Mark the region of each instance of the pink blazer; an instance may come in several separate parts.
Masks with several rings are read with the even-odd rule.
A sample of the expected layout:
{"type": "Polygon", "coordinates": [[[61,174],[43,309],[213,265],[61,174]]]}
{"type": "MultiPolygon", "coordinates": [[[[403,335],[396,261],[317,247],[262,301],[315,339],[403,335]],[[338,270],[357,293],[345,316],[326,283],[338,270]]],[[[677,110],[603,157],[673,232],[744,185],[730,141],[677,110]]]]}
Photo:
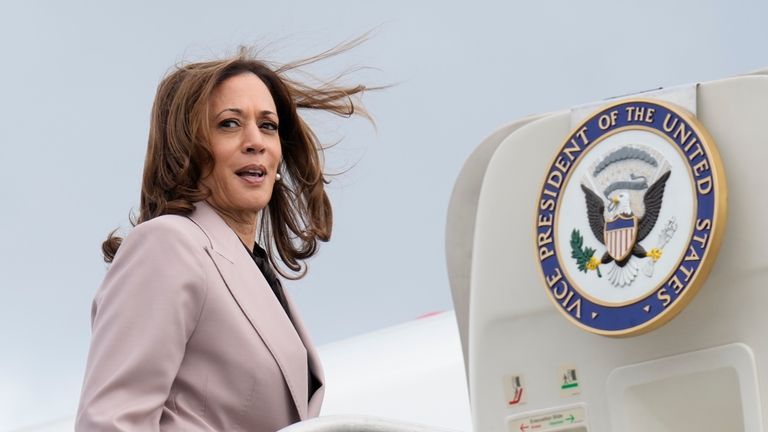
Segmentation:
{"type": "Polygon", "coordinates": [[[190,217],[167,215],[139,224],[124,241],[95,297],[92,308],[92,337],[76,425],[77,431],[228,431],[273,432],[292,423],[318,415],[324,394],[323,374],[318,356],[290,299],[288,305],[293,322],[289,319],[261,273],[236,235],[209,205],[200,201],[190,217]],[[312,396],[308,395],[308,366],[322,384],[312,396]]]}

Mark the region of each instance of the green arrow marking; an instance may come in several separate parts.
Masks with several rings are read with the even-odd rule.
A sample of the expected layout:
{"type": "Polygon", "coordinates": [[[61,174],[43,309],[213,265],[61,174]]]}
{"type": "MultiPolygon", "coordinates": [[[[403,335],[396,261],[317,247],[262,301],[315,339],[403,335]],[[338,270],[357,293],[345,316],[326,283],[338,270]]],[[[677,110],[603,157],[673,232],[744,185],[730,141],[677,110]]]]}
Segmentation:
{"type": "Polygon", "coordinates": [[[572,414],[570,415],[564,420],[566,420],[570,423],[573,423],[575,419],[575,418],[572,414]]]}

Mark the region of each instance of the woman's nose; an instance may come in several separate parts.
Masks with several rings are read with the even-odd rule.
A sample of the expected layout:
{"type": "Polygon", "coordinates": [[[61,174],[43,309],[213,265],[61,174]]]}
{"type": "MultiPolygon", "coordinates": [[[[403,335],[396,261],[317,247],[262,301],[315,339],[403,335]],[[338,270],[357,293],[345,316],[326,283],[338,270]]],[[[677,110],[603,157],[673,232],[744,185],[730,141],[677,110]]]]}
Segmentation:
{"type": "Polygon", "coordinates": [[[256,125],[250,125],[245,128],[243,139],[243,151],[246,153],[256,153],[260,152],[264,150],[264,145],[262,133],[260,128],[256,125]]]}

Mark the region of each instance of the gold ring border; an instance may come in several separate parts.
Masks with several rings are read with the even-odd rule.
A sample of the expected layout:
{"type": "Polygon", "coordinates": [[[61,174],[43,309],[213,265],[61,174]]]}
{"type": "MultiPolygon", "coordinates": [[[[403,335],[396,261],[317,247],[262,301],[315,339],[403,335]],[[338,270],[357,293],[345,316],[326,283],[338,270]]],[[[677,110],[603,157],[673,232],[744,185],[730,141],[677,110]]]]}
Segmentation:
{"type": "MultiPolygon", "coordinates": [[[[538,256],[538,246],[534,247],[534,256],[537,263],[538,272],[549,299],[558,311],[576,326],[589,333],[618,338],[636,336],[655,330],[673,319],[690,303],[706,280],[717,257],[727,222],[727,202],[728,196],[727,183],[723,164],[713,137],[698,119],[687,110],[675,104],[663,101],[645,98],[626,99],[599,107],[575,128],[568,133],[547,167],[551,167],[571,136],[600,113],[628,103],[649,103],[665,107],[687,121],[700,138],[700,142],[710,156],[710,160],[714,186],[718,193],[715,197],[714,210],[709,248],[705,250],[701,258],[701,265],[684,291],[670,307],[643,324],[628,329],[617,331],[605,331],[586,326],[565,312],[548,287],[538,256]]],[[[537,200],[535,204],[533,230],[533,244],[537,246],[537,227],[539,201],[549,170],[544,175],[536,196],[537,200]]],[[[558,196],[557,204],[559,209],[560,196],[558,196]]]]}

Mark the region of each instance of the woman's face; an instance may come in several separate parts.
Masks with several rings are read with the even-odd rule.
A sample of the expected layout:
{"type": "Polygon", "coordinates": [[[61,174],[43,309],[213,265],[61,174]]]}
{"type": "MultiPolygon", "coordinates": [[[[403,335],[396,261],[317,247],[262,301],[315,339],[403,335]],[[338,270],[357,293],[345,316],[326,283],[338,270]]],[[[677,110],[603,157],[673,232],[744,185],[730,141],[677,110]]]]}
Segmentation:
{"type": "Polygon", "coordinates": [[[259,211],[267,205],[271,197],[278,167],[281,157],[281,147],[278,131],[279,121],[275,104],[266,85],[254,73],[242,73],[226,80],[215,89],[209,102],[210,122],[210,147],[214,160],[213,171],[201,181],[212,190],[210,200],[214,206],[224,211],[240,214],[259,211]]]}

